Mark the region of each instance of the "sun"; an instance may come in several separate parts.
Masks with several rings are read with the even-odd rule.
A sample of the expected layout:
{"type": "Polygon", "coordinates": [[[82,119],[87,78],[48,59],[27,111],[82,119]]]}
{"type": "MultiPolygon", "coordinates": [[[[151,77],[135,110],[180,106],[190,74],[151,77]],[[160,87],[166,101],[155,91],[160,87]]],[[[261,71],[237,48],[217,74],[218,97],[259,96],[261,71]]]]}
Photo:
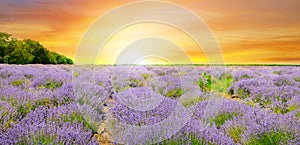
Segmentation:
{"type": "MultiPolygon", "coordinates": [[[[179,47],[183,49],[186,54],[191,57],[191,63],[203,63],[207,62],[206,58],[204,54],[197,44],[185,33],[180,30],[165,24],[150,22],[145,23],[140,23],[129,26],[117,32],[112,36],[108,40],[98,56],[96,64],[115,64],[115,63],[122,51],[130,45],[142,39],[153,37],[154,38],[160,38],[169,40],[179,47]]],[[[161,58],[153,58],[153,56],[144,60],[139,60],[139,64],[170,64],[166,61],[169,58],[165,58],[164,62],[161,58]]],[[[170,55],[178,58],[178,60],[182,59],[182,62],[179,61],[178,63],[182,63],[186,62],[184,57],[179,55],[174,52],[164,52],[163,50],[156,50],[161,52],[162,56],[166,53],[170,55]]]]}

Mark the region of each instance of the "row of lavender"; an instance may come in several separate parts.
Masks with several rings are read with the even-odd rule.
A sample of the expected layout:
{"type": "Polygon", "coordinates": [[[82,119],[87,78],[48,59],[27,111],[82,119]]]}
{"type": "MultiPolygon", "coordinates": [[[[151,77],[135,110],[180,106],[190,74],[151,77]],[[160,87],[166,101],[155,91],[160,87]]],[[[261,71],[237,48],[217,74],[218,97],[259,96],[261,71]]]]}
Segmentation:
{"type": "Polygon", "coordinates": [[[74,95],[71,81],[72,77],[71,68],[63,66],[41,66],[37,65],[27,66],[10,66],[2,65],[0,68],[0,120],[0,144],[81,144],[95,144],[99,143],[93,137],[93,132],[85,121],[77,107],[76,103],[74,103],[74,95]]]}
{"type": "MultiPolygon", "coordinates": [[[[177,102],[181,102],[188,109],[193,111],[191,119],[187,122],[183,128],[164,143],[169,144],[275,144],[296,144],[300,142],[300,123],[299,119],[300,107],[300,84],[299,80],[300,74],[300,68],[294,67],[230,67],[227,71],[220,68],[186,67],[130,67],[131,71],[124,74],[124,70],[129,70],[129,68],[119,69],[114,71],[113,78],[116,87],[115,94],[116,105],[111,110],[113,115],[118,121],[137,126],[147,126],[159,123],[167,119],[173,112],[177,102]],[[128,99],[131,96],[138,96],[143,97],[148,96],[147,92],[154,92],[162,96],[167,97],[155,109],[148,111],[131,109],[135,107],[127,104],[129,103],[119,98],[124,98],[128,99]],[[208,105],[218,105],[218,110],[208,110],[213,113],[207,116],[208,105]],[[210,103],[213,95],[217,95],[219,103],[210,103]],[[203,128],[204,123],[209,123],[209,127],[203,128]],[[224,86],[226,88],[228,95],[224,90],[224,86]],[[230,95],[230,99],[224,97],[230,95]],[[140,95],[139,92],[146,92],[140,95]],[[207,117],[207,121],[202,119],[207,117]]],[[[136,144],[136,142],[148,143],[148,137],[146,132],[145,134],[128,135],[126,140],[128,144],[136,144]]],[[[164,130],[159,130],[158,134],[164,130]]]]}
{"type": "MultiPolygon", "coordinates": [[[[96,134],[100,122],[107,119],[108,113],[119,122],[135,126],[151,126],[167,120],[174,111],[179,101],[187,110],[193,111],[191,117],[180,130],[170,130],[172,137],[158,144],[269,144],[298,144],[299,140],[299,121],[300,69],[295,67],[248,67],[231,67],[225,72],[224,70],[214,71],[208,68],[200,67],[184,67],[120,66],[114,67],[110,66],[91,68],[93,67],[85,67],[75,71],[72,66],[10,66],[2,65],[0,69],[0,144],[98,144],[96,134]],[[208,117],[205,111],[211,104],[210,100],[213,95],[219,100],[218,108],[208,117]],[[131,100],[146,100],[143,105],[130,105],[131,100]],[[225,99],[226,91],[234,98],[238,98],[241,100],[225,99]],[[90,87],[87,81],[90,77],[95,79],[90,87]],[[73,84],[77,81],[83,84],[79,87],[73,84]],[[156,100],[150,99],[154,96],[159,99],[158,106],[156,100]],[[202,128],[203,122],[208,123],[208,127],[202,128]],[[103,108],[109,108],[109,112],[103,112],[103,108]],[[95,76],[91,77],[91,72],[95,76]]],[[[150,137],[143,133],[132,136],[127,134],[127,144],[147,144],[150,137]]]]}
{"type": "Polygon", "coordinates": [[[228,93],[234,97],[240,98],[246,103],[252,104],[254,106],[261,108],[269,109],[278,114],[293,114],[300,117],[299,107],[300,105],[300,68],[298,67],[261,67],[253,67],[249,68],[232,68],[234,84],[228,89],[228,93]]]}

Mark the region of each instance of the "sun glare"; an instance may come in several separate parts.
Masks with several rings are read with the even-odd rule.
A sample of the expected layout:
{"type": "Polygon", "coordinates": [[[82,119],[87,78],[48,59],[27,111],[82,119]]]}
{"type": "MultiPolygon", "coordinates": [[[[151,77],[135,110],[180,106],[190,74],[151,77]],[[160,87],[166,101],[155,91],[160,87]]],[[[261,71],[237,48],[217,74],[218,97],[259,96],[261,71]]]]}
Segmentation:
{"type": "MultiPolygon", "coordinates": [[[[188,56],[190,56],[193,63],[205,63],[206,61],[205,57],[203,53],[197,44],[186,34],[180,30],[168,25],[160,23],[140,23],[131,25],[121,30],[111,37],[103,48],[98,55],[97,60],[97,64],[115,64],[116,60],[117,60],[119,55],[126,47],[139,40],[151,37],[156,38],[161,38],[170,40],[178,46],[183,49],[188,56]]],[[[152,59],[146,60],[138,63],[147,64],[166,64],[166,62],[159,59],[152,59]]],[[[173,53],[171,52],[164,52],[164,50],[159,50],[159,53],[173,53]]],[[[142,47],[139,51],[143,51],[142,47]]],[[[138,53],[140,52],[135,52],[138,53]]]]}

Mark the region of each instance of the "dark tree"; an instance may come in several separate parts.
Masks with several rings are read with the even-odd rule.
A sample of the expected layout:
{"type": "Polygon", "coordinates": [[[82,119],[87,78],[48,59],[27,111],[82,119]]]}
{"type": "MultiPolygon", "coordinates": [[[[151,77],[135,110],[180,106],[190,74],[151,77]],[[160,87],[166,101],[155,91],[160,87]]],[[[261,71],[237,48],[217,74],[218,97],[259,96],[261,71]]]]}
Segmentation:
{"type": "Polygon", "coordinates": [[[31,40],[32,39],[16,40],[18,39],[12,37],[11,35],[6,33],[0,32],[0,63],[19,64],[73,64],[72,60],[66,57],[55,52],[50,51],[45,48],[37,41],[31,40]]]}

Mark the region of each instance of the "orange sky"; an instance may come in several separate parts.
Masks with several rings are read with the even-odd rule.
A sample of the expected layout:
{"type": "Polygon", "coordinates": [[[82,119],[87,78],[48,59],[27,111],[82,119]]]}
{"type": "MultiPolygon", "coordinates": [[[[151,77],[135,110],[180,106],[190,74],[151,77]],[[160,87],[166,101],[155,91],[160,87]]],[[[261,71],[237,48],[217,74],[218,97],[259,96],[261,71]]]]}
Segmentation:
{"type": "MultiPolygon", "coordinates": [[[[226,63],[295,63],[300,64],[300,0],[256,0],[252,1],[238,0],[169,0],[193,11],[204,20],[213,32],[222,49],[224,58],[226,63]]],[[[7,32],[18,38],[31,38],[39,41],[47,48],[73,58],[81,38],[90,25],[106,12],[111,9],[121,5],[133,1],[127,0],[65,0],[3,0],[0,6],[0,31],[7,32]]],[[[150,24],[144,24],[150,28],[161,28],[165,37],[176,35],[183,42],[177,41],[188,47],[193,47],[192,42],[172,29],[150,24]]],[[[201,51],[197,52],[187,50],[187,52],[192,58],[193,62],[203,62],[201,51]]],[[[135,28],[130,28],[123,30],[128,32],[138,30],[138,26],[135,28]]],[[[112,44],[118,43],[117,39],[113,39],[112,44]]],[[[118,36],[122,36],[122,31],[118,36]]]]}

